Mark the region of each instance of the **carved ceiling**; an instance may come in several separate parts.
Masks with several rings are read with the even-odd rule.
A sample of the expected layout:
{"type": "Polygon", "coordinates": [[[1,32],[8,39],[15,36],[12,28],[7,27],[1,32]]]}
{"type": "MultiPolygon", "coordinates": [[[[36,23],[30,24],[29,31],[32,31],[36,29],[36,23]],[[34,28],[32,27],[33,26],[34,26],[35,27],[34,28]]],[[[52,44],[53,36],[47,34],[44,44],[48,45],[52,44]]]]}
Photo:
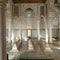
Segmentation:
{"type": "Polygon", "coordinates": [[[45,3],[47,1],[45,0],[13,0],[14,3],[45,3]]]}

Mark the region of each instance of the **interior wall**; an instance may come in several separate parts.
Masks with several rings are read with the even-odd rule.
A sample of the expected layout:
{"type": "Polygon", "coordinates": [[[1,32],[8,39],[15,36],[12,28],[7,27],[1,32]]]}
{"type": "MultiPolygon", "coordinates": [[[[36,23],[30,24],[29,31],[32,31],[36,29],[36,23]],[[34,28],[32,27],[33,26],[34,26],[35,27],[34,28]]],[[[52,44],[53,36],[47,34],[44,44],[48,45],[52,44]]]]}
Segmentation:
{"type": "Polygon", "coordinates": [[[60,0],[57,0],[57,3],[60,3],[60,0]]]}
{"type": "MultiPolygon", "coordinates": [[[[41,32],[41,37],[45,38],[46,35],[45,34],[47,34],[45,33],[45,25],[44,25],[45,24],[44,21],[43,21],[40,19],[40,16],[41,16],[41,11],[40,10],[41,10],[40,6],[46,6],[44,4],[18,4],[17,6],[18,6],[19,9],[17,10],[19,13],[14,15],[15,16],[14,19],[12,20],[12,28],[16,31],[13,33],[16,34],[17,33],[18,36],[20,33],[17,33],[17,31],[16,30],[20,31],[22,27],[22,29],[27,29],[27,26],[30,24],[30,26],[32,26],[32,29],[36,29],[35,31],[32,31],[33,33],[32,36],[37,37],[37,20],[40,20],[40,32],[41,32]],[[32,19],[30,19],[30,21],[29,21],[29,18],[28,18],[25,16],[25,11],[27,8],[31,8],[34,11],[34,17],[32,17],[32,19]],[[19,15],[19,16],[18,15],[19,15]]],[[[52,10],[53,15],[52,14],[53,18],[51,22],[52,23],[52,31],[54,32],[52,34],[53,37],[58,37],[58,21],[59,21],[57,13],[54,10],[52,10]]],[[[10,23],[7,20],[6,25],[8,30],[8,29],[9,26],[8,25],[10,23]]],[[[49,24],[50,23],[48,19],[48,22],[47,21],[48,29],[49,29],[49,24]]],[[[24,36],[26,35],[26,32],[23,32],[24,36]]],[[[46,15],[46,14],[44,14],[46,12],[42,13],[42,14],[46,15]]],[[[42,8],[44,12],[44,8],[42,8]]],[[[26,31],[26,30],[23,30],[26,31]]],[[[15,10],[14,11],[15,11],[15,10]]],[[[48,16],[47,16],[48,17],[48,16]]],[[[8,20],[8,19],[7,19],[8,20]]]]}

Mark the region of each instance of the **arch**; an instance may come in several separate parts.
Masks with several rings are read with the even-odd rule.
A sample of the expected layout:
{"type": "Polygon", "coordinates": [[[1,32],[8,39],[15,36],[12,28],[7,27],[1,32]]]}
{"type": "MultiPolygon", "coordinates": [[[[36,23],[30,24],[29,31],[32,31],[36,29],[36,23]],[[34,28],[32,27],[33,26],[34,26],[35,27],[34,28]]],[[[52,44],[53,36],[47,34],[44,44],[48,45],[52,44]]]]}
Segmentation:
{"type": "Polygon", "coordinates": [[[27,10],[26,8],[24,12],[26,17],[33,17],[34,15],[34,10],[31,8],[27,8],[27,10]]]}
{"type": "Polygon", "coordinates": [[[33,11],[33,9],[29,8],[27,8],[26,11],[33,11]]]}
{"type": "Polygon", "coordinates": [[[55,0],[55,3],[57,3],[57,0],[55,0]]]}

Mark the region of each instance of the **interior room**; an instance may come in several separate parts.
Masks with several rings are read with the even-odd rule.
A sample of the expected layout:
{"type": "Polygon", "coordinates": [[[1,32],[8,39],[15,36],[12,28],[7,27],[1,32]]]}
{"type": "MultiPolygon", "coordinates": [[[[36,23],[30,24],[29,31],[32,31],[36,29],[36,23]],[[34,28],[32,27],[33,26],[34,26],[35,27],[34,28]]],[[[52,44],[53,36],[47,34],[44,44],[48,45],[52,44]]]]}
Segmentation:
{"type": "Polygon", "coordinates": [[[0,47],[0,60],[32,60],[30,59],[36,60],[34,59],[38,60],[36,59],[41,60],[60,60],[60,0],[2,0],[4,1],[0,0],[0,18],[1,16],[0,21],[0,44],[1,42],[0,47]]]}

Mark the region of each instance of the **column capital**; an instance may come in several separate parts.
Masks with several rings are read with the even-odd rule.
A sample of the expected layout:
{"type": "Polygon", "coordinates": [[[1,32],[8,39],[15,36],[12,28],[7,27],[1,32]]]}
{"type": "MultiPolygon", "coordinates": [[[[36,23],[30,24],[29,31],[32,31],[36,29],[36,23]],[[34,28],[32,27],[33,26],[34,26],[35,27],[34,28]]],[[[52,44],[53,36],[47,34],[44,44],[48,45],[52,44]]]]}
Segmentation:
{"type": "Polygon", "coordinates": [[[6,6],[6,2],[0,2],[0,8],[4,8],[5,10],[6,6]]]}
{"type": "Polygon", "coordinates": [[[0,0],[0,6],[5,6],[5,3],[8,1],[6,0],[0,0]]]}
{"type": "Polygon", "coordinates": [[[6,2],[8,0],[0,0],[0,2],[6,2]]]}

